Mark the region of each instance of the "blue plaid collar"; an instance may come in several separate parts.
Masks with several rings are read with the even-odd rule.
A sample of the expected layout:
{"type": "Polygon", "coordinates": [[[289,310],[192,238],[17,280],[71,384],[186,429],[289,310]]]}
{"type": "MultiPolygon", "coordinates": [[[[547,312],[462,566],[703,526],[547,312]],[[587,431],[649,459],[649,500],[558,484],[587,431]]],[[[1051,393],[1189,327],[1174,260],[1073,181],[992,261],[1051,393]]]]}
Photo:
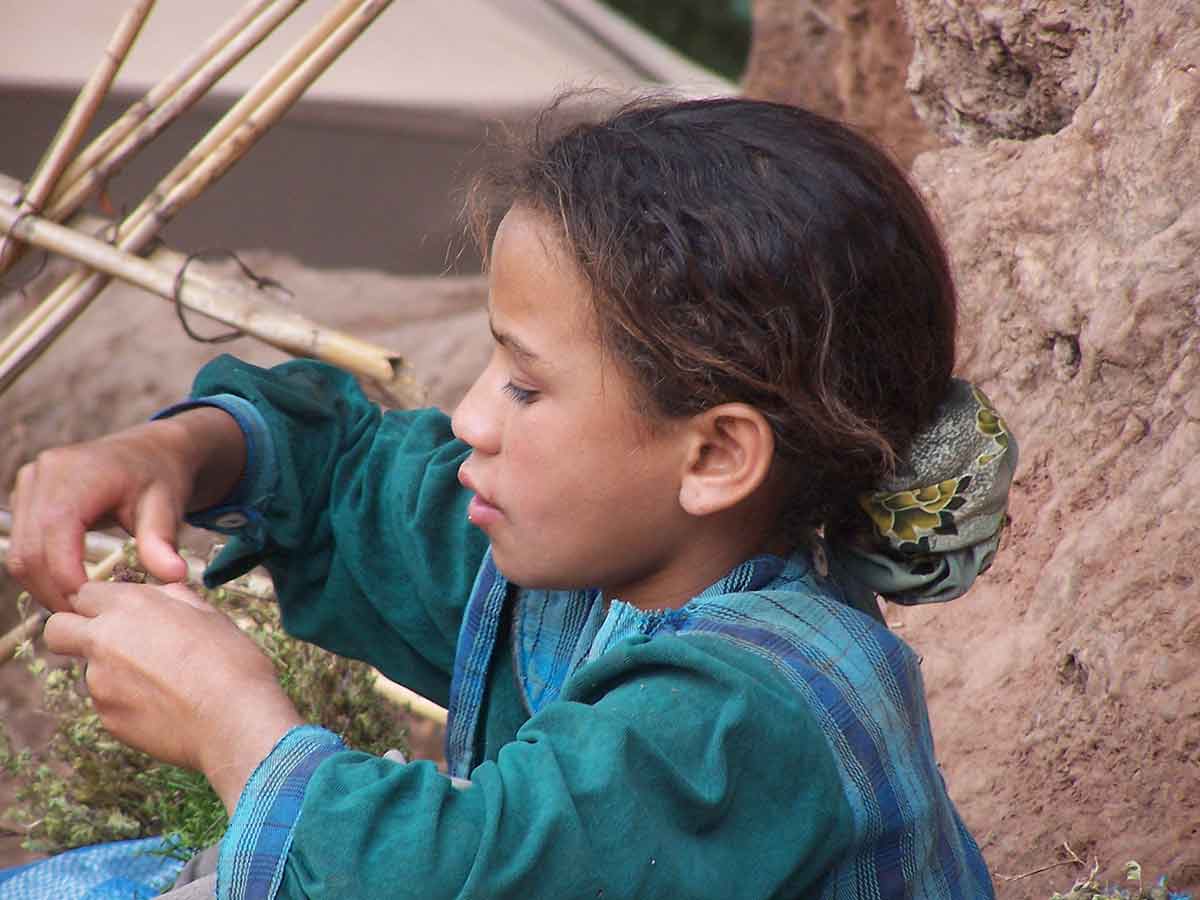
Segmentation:
{"type": "Polygon", "coordinates": [[[616,599],[608,604],[598,590],[559,591],[523,589],[509,583],[495,566],[489,549],[479,570],[461,626],[451,687],[446,742],[449,774],[466,778],[475,763],[476,730],[505,604],[511,598],[514,605],[512,641],[515,669],[529,713],[534,714],[557,697],[568,678],[581,666],[609,650],[620,641],[635,634],[652,635],[666,625],[677,625],[707,598],[751,591],[796,589],[813,570],[809,555],[801,550],[788,558],[761,554],[742,563],[679,609],[645,611],[616,599]]]}

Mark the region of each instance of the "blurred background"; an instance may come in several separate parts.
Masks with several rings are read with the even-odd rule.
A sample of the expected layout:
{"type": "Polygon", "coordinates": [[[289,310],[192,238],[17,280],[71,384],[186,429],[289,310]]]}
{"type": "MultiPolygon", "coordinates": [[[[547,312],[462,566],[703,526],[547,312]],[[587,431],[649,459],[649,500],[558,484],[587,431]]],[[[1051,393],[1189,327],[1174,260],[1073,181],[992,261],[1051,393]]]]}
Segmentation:
{"type": "MultiPolygon", "coordinates": [[[[456,219],[464,184],[505,128],[518,127],[565,87],[597,87],[619,94],[665,88],[688,94],[731,93],[746,61],[750,38],[750,0],[454,0],[397,0],[238,165],[165,231],[166,242],[182,250],[222,247],[281,250],[319,267],[363,267],[403,274],[469,273],[478,270],[478,255],[461,238],[456,219]]],[[[77,92],[93,69],[126,5],[88,0],[0,0],[0,25],[6,49],[0,60],[0,173],[28,179],[77,92]]],[[[194,108],[135,158],[128,169],[109,183],[109,214],[133,206],[242,93],[318,18],[328,4],[310,3],[303,6],[194,108]]],[[[159,1],[133,47],[93,128],[102,128],[198,47],[244,4],[244,0],[159,1]]]]}

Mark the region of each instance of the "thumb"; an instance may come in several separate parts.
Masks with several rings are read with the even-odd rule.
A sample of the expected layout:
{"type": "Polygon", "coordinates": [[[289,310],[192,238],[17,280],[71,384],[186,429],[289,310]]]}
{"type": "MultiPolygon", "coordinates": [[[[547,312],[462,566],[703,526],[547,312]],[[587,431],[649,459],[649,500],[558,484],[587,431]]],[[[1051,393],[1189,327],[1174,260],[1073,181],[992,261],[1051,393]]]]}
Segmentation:
{"type": "Polygon", "coordinates": [[[187,563],[176,550],[176,535],[181,517],[181,511],[178,504],[166,491],[152,487],[140,500],[135,514],[134,533],[139,558],[150,574],[161,581],[169,583],[183,581],[187,575],[187,563]]]}

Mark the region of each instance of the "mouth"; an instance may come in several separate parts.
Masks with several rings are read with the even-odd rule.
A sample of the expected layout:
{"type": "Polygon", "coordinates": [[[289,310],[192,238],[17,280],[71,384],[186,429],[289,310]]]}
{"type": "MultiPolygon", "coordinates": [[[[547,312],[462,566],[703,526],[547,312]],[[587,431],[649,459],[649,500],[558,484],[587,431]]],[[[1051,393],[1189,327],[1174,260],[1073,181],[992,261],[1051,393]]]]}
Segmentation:
{"type": "Polygon", "coordinates": [[[460,484],[474,494],[469,503],[467,511],[468,520],[478,527],[485,529],[499,520],[503,514],[500,508],[485,494],[479,490],[465,465],[459,468],[458,477],[460,484]]]}

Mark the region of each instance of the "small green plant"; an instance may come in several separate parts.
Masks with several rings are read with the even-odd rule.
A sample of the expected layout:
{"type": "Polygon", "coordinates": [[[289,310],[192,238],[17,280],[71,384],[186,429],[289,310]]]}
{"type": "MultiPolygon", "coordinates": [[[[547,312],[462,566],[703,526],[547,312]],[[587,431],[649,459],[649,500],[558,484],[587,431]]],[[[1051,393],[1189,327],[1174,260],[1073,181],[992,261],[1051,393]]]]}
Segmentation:
{"type": "Polygon", "coordinates": [[[1125,882],[1136,883],[1136,887],[1126,889],[1110,886],[1103,888],[1097,879],[1099,868],[1098,862],[1086,878],[1077,881],[1066,894],[1055,892],[1049,900],[1190,900],[1190,895],[1171,891],[1168,886],[1168,880],[1166,876],[1161,877],[1155,885],[1148,887],[1144,886],[1141,865],[1136,861],[1128,861],[1124,867],[1125,882]]]}
{"type": "MultiPolygon", "coordinates": [[[[78,846],[159,834],[171,837],[176,854],[184,859],[219,840],[227,824],[224,807],[201,774],[163,764],[114,740],[103,728],[83,685],[82,668],[77,664],[52,669],[27,646],[21,651],[42,686],[45,709],[57,719],[57,729],[44,752],[17,748],[0,722],[0,767],[18,781],[18,797],[8,823],[25,830],[24,848],[37,852],[56,852],[78,846]]],[[[274,601],[250,601],[219,590],[205,593],[209,600],[232,616],[272,659],[284,688],[304,718],[339,733],[349,746],[379,755],[390,748],[407,749],[404,730],[394,707],[373,689],[374,673],[367,665],[337,656],[284,635],[274,601]]]]}

